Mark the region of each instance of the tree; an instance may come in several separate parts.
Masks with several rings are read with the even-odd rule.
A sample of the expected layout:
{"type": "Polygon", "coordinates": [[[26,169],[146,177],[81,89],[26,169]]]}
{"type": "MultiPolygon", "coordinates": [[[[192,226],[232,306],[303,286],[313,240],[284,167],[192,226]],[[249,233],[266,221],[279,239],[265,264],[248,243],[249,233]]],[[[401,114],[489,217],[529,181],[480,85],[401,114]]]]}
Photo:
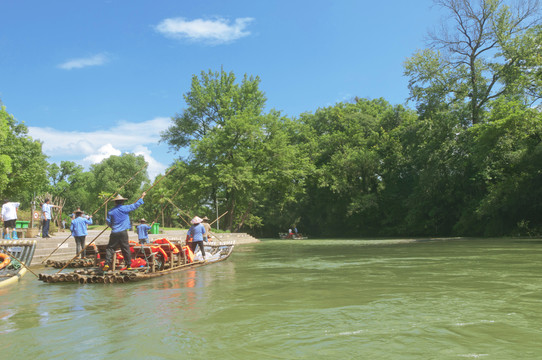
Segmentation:
{"type": "MultiPolygon", "coordinates": [[[[143,156],[127,153],[120,156],[111,156],[99,163],[91,166],[90,170],[92,183],[89,184],[89,193],[93,194],[110,193],[114,194],[118,191],[124,197],[134,201],[141,195],[143,185],[149,183],[149,179],[144,167],[146,163],[143,156]]],[[[98,197],[94,197],[93,202],[90,206],[96,209],[103,204],[103,199],[98,197]]]]}
{"type": "Polygon", "coordinates": [[[179,150],[190,145],[191,141],[202,139],[213,127],[222,126],[232,117],[242,114],[254,116],[260,115],[266,102],[265,94],[258,89],[260,81],[259,77],[249,77],[245,75],[240,85],[235,83],[236,78],[233,72],[226,73],[223,69],[219,72],[201,72],[200,76],[192,75],[191,90],[183,95],[187,108],[181,113],[172,118],[173,124],[162,135],[162,141],[166,141],[173,149],[179,150]]]}
{"type": "Polygon", "coordinates": [[[450,15],[450,22],[445,22],[440,32],[430,34],[430,49],[421,50],[405,62],[405,75],[409,77],[409,87],[412,100],[416,101],[423,116],[443,109],[442,105],[446,104],[444,109],[463,112],[468,124],[476,124],[483,120],[484,112],[491,101],[502,96],[519,96],[523,101],[532,103],[541,99],[540,82],[540,69],[542,62],[540,55],[540,35],[539,0],[520,0],[515,7],[510,7],[501,0],[478,0],[475,5],[473,0],[435,0],[436,4],[448,11],[450,15]]]}
{"type": "Polygon", "coordinates": [[[53,195],[61,198],[65,201],[66,211],[71,211],[77,208],[81,208],[85,211],[90,212],[95,205],[95,201],[94,196],[89,193],[89,188],[93,183],[93,174],[89,172],[85,172],[82,166],[70,161],[61,161],[60,166],[54,163],[49,165],[48,172],[50,183],[48,192],[53,195]]]}
{"type": "MultiPolygon", "coordinates": [[[[10,156],[1,152],[0,153],[0,193],[4,192],[9,182],[9,178],[8,174],[11,174],[12,170],[12,161],[10,156]]],[[[0,112],[0,149],[7,149],[7,140],[10,130],[6,114],[4,108],[0,112]]]]}
{"type": "Polygon", "coordinates": [[[0,109],[0,170],[2,170],[0,177],[0,194],[5,197],[17,198],[26,201],[30,201],[34,192],[42,191],[47,186],[47,178],[46,171],[47,165],[46,156],[42,153],[41,143],[32,139],[28,134],[28,128],[22,123],[18,123],[14,117],[6,111],[3,105],[0,109]]]}
{"type": "Polygon", "coordinates": [[[71,183],[77,175],[84,171],[82,166],[70,161],[61,161],[60,166],[54,163],[49,165],[48,172],[49,177],[53,186],[56,187],[63,182],[67,183],[71,183]]]}
{"type": "MultiPolygon", "coordinates": [[[[395,140],[391,135],[400,124],[416,115],[400,107],[394,107],[382,99],[370,100],[356,98],[353,102],[336,104],[330,107],[320,109],[314,114],[302,114],[300,121],[308,127],[305,132],[306,138],[299,141],[309,145],[304,149],[310,153],[315,169],[307,178],[307,195],[302,202],[303,216],[300,221],[302,227],[308,228],[320,235],[344,236],[366,234],[378,234],[382,229],[382,219],[389,219],[389,207],[383,208],[381,194],[387,190],[389,195],[388,182],[395,178],[386,176],[390,173],[387,165],[394,169],[392,161],[400,152],[395,145],[395,140]]],[[[405,213],[392,212],[399,218],[405,213]]],[[[398,206],[391,201],[389,205],[398,206]]]]}
{"type": "Polygon", "coordinates": [[[291,185],[301,182],[304,176],[305,161],[291,141],[289,120],[281,116],[279,112],[272,111],[268,114],[263,113],[266,99],[263,92],[259,90],[260,78],[245,75],[240,83],[236,83],[235,74],[222,71],[203,73],[199,77],[193,76],[191,90],[184,96],[188,106],[181,115],[173,119],[174,124],[162,135],[162,140],[167,142],[175,151],[190,144],[191,159],[186,162],[187,170],[185,180],[190,191],[200,198],[193,204],[193,209],[205,209],[212,213],[220,201],[221,208],[229,211],[224,220],[228,229],[235,231],[243,227],[258,227],[262,225],[262,218],[257,215],[261,205],[271,196],[277,204],[282,204],[292,198],[296,187],[291,185]]]}
{"type": "Polygon", "coordinates": [[[542,202],[542,176],[540,172],[542,165],[542,113],[526,106],[518,101],[498,101],[489,115],[491,121],[469,129],[472,139],[473,162],[476,167],[476,180],[484,190],[478,198],[477,205],[470,214],[462,219],[458,232],[472,233],[476,227],[485,236],[526,234],[525,230],[534,231],[539,234],[542,230],[542,221],[539,216],[542,202]]]}

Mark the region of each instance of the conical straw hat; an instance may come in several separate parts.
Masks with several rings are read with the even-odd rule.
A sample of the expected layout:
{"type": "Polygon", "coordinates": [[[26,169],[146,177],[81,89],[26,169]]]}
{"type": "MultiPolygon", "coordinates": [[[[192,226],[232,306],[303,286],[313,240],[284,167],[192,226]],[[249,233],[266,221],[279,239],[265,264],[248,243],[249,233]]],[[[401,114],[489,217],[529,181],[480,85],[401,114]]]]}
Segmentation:
{"type": "Polygon", "coordinates": [[[112,200],[117,201],[124,201],[129,199],[123,197],[119,194],[112,200]]]}
{"type": "Polygon", "coordinates": [[[196,216],[191,220],[192,225],[193,224],[199,224],[203,221],[200,217],[196,216]]]}

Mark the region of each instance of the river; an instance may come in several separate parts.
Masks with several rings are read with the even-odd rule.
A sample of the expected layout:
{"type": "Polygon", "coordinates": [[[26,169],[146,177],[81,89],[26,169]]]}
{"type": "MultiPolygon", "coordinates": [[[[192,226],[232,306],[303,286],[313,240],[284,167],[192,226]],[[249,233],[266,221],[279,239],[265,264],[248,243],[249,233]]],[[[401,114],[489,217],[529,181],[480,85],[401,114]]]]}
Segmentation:
{"type": "MultiPolygon", "coordinates": [[[[116,284],[49,284],[40,282],[29,272],[18,285],[0,289],[0,350],[4,357],[15,359],[283,359],[449,359],[474,358],[497,359],[542,359],[542,279],[540,271],[542,239],[457,239],[420,241],[400,240],[329,240],[267,240],[260,243],[238,246],[231,257],[224,262],[138,283],[116,284]]],[[[34,272],[54,270],[33,268],[34,272]]]]}

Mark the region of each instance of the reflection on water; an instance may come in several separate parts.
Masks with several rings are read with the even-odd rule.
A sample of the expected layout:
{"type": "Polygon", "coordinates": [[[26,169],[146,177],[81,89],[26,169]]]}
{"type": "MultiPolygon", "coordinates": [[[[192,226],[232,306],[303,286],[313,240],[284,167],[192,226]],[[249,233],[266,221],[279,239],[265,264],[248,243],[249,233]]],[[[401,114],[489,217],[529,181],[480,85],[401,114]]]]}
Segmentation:
{"type": "Polygon", "coordinates": [[[225,262],[141,282],[122,284],[44,284],[28,274],[17,286],[0,290],[0,351],[13,358],[30,359],[176,358],[275,359],[365,358],[370,359],[440,359],[453,358],[538,359],[541,355],[538,344],[542,334],[542,283],[539,273],[539,240],[488,239],[451,239],[443,241],[383,240],[330,240],[270,241],[238,247],[230,259],[225,262]]]}

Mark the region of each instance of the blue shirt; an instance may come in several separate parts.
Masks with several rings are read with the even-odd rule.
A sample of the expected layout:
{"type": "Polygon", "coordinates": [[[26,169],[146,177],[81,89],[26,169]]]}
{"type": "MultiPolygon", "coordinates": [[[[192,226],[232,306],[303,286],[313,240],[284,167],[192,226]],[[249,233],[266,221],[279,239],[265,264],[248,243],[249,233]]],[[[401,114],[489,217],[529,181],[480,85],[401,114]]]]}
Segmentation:
{"type": "Polygon", "coordinates": [[[50,220],[51,218],[51,210],[53,206],[51,204],[45,203],[42,206],[42,210],[44,214],[44,218],[47,220],[50,220]]]}
{"type": "Polygon", "coordinates": [[[71,231],[73,236],[84,236],[88,235],[87,229],[87,225],[89,225],[93,223],[91,217],[90,219],[80,216],[81,217],[76,217],[72,222],[70,228],[71,231]]]}
{"type": "Polygon", "coordinates": [[[196,225],[192,225],[188,231],[187,235],[188,235],[193,238],[193,241],[203,241],[203,236],[206,232],[204,227],[201,223],[196,225]]]}
{"type": "Polygon", "coordinates": [[[138,235],[138,239],[147,239],[148,237],[148,232],[151,228],[152,227],[146,224],[141,224],[137,226],[138,235]]]}
{"type": "Polygon", "coordinates": [[[133,204],[129,205],[118,205],[109,211],[106,219],[107,223],[111,228],[113,233],[119,232],[130,229],[130,225],[129,212],[136,210],[140,206],[144,203],[141,197],[138,201],[133,204]]]}

